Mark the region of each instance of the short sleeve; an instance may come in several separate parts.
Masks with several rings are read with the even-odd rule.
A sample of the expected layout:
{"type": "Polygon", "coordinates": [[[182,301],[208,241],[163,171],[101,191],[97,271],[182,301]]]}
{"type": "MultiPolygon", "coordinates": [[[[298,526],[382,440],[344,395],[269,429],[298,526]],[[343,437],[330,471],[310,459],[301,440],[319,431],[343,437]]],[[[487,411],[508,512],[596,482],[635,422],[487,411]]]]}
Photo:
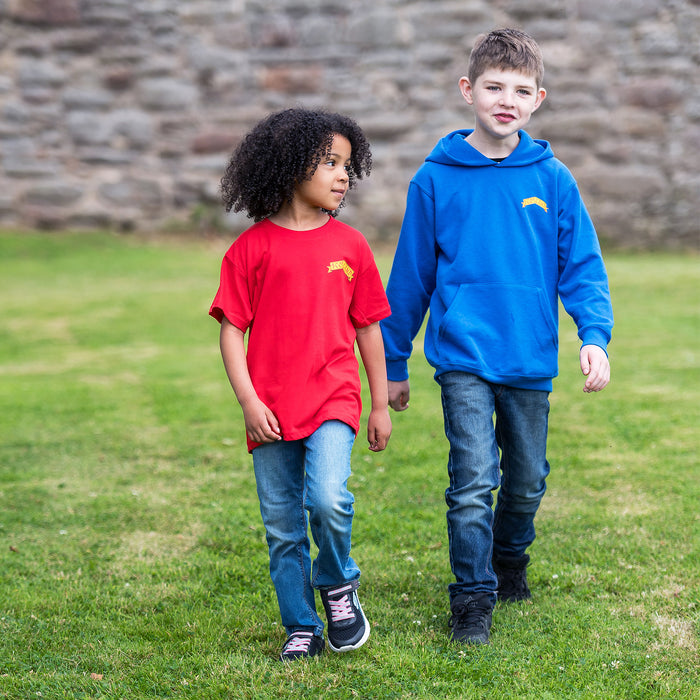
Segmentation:
{"type": "Polygon", "coordinates": [[[390,308],[381,278],[372,253],[368,243],[363,238],[362,245],[362,260],[361,271],[357,281],[349,311],[353,325],[357,328],[365,327],[390,315],[390,308]]]}
{"type": "Polygon", "coordinates": [[[253,316],[249,280],[241,261],[237,259],[239,254],[234,245],[227,252],[222,261],[219,287],[210,309],[209,314],[221,323],[224,316],[234,325],[245,332],[250,324],[253,316]]]}

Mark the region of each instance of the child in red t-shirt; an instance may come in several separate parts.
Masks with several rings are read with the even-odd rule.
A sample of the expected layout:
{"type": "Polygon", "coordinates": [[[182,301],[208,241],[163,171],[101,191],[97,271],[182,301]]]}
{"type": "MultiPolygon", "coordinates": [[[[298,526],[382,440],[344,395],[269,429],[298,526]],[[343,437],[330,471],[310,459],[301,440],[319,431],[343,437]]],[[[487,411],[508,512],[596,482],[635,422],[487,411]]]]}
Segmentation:
{"type": "Polygon", "coordinates": [[[370,628],[357,597],[360,571],[350,554],[354,496],[347,489],[352,446],[359,427],[361,409],[359,367],[355,352],[356,341],[366,371],[371,399],[367,432],[370,451],[384,450],[391,434],[383,344],[378,322],[391,313],[370,247],[360,232],[334,219],[347,192],[372,167],[369,145],[359,126],[346,116],[297,108],[272,114],[255,126],[235,151],[221,181],[226,210],[244,211],[256,222],[235,240],[223,259],[219,289],[209,313],[221,323],[220,346],[226,372],[243,411],[249,450],[252,454],[258,495],[270,553],[270,570],[287,636],[280,658],[285,661],[314,656],[324,650],[323,623],[316,611],[314,589],[318,589],[327,615],[329,647],[338,652],[359,648],[368,639],[370,628]],[[312,565],[307,521],[319,552],[312,565]]]}

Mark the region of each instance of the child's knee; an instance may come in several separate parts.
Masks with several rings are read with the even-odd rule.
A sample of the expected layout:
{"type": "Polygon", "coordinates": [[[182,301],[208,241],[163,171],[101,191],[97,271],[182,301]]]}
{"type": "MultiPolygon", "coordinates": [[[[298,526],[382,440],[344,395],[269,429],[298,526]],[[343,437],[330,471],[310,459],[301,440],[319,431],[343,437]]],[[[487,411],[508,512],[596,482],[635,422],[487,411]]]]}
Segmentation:
{"type": "Polygon", "coordinates": [[[311,520],[330,526],[335,522],[342,522],[348,518],[352,518],[354,511],[354,500],[351,494],[347,490],[339,491],[335,489],[323,489],[312,499],[307,500],[311,520]]]}

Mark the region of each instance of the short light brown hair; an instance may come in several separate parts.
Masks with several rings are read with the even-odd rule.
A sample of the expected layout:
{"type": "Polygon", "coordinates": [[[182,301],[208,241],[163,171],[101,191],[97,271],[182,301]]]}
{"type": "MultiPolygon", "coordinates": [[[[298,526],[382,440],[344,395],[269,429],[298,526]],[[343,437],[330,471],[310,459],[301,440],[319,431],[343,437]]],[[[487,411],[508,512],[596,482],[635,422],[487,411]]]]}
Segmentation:
{"type": "Polygon", "coordinates": [[[531,36],[520,30],[511,28],[495,29],[487,34],[482,34],[477,37],[469,58],[468,75],[469,80],[473,86],[479,76],[489,69],[514,70],[531,75],[535,78],[538,89],[542,85],[544,74],[544,66],[542,53],[538,44],[531,36]]]}

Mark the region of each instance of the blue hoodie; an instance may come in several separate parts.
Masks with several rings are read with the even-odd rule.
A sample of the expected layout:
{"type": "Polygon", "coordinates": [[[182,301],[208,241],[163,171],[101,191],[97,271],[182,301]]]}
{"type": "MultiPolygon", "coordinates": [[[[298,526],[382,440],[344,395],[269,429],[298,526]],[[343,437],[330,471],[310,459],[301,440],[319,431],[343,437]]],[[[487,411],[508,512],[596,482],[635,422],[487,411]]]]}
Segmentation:
{"type": "Polygon", "coordinates": [[[389,380],[400,381],[408,378],[407,361],[412,351],[412,343],[429,308],[424,348],[427,361],[436,369],[435,376],[453,370],[473,373],[488,381],[514,387],[552,391],[552,379],[558,374],[558,297],[575,322],[582,343],[607,348],[613,323],[607,276],[596,234],[571,173],[554,155],[547,141],[534,140],[522,130],[518,147],[503,161],[496,162],[478,152],[464,139],[472,130],[457,130],[441,139],[410,182],[405,214],[387,290],[393,315],[381,322],[389,380]]]}

